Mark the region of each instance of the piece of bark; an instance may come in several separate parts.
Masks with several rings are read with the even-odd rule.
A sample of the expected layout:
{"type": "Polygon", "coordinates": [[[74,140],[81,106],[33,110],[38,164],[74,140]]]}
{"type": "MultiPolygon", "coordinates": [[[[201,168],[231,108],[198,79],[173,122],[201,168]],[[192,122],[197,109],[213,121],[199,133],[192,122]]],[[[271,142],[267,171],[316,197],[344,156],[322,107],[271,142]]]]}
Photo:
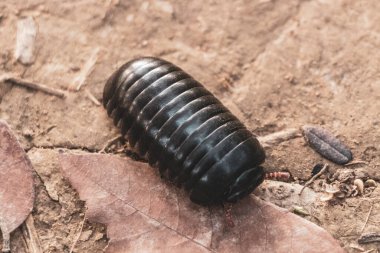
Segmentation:
{"type": "Polygon", "coordinates": [[[88,209],[86,215],[89,220],[102,223],[107,225],[107,234],[110,239],[107,253],[125,252],[302,252],[343,252],[337,241],[329,234],[321,228],[285,210],[251,196],[243,199],[233,206],[232,213],[235,224],[234,228],[226,227],[224,212],[222,207],[216,206],[209,208],[197,205],[191,202],[187,193],[161,179],[156,171],[146,164],[126,158],[121,158],[114,155],[88,154],[84,155],[60,154],[60,161],[63,172],[78,192],[81,199],[85,201],[88,209]]]}
{"type": "Polygon", "coordinates": [[[380,242],[380,233],[370,233],[368,234],[363,235],[358,239],[358,243],[361,244],[365,244],[377,242],[380,242]]]}
{"type": "Polygon", "coordinates": [[[345,145],[331,133],[325,129],[321,128],[321,127],[309,125],[302,126],[304,136],[308,144],[318,153],[327,159],[337,164],[341,164],[342,165],[347,163],[352,160],[352,154],[349,148],[345,145]]]}
{"type": "Polygon", "coordinates": [[[17,34],[15,51],[14,55],[15,59],[25,65],[31,65],[34,61],[35,42],[37,33],[37,26],[33,18],[29,16],[18,21],[17,26],[17,34]]]}
{"type": "Polygon", "coordinates": [[[34,201],[34,190],[32,172],[32,166],[24,151],[6,123],[0,120],[0,204],[0,226],[3,237],[3,252],[7,252],[11,249],[9,243],[10,237],[10,233],[22,224],[32,210],[34,201]]]}
{"type": "Polygon", "coordinates": [[[34,225],[34,220],[32,215],[30,214],[26,220],[22,228],[24,236],[25,239],[28,247],[29,253],[43,253],[43,252],[38,234],[34,225]]]}

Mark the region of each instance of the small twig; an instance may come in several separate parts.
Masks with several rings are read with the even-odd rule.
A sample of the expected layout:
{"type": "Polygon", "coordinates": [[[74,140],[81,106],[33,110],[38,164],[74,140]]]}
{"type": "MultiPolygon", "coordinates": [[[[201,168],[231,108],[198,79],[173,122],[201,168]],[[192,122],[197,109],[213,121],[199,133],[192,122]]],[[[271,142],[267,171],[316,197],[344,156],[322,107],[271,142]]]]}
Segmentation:
{"type": "Polygon", "coordinates": [[[94,95],[87,89],[83,90],[85,91],[85,93],[90,100],[97,106],[100,106],[101,104],[98,99],[96,99],[94,95]]]}
{"type": "Polygon", "coordinates": [[[103,148],[98,152],[100,153],[105,153],[106,149],[107,149],[117,141],[118,141],[118,140],[123,138],[124,137],[120,135],[118,136],[117,136],[113,138],[108,141],[107,142],[103,148]]]}
{"type": "Polygon", "coordinates": [[[369,250],[361,252],[364,253],[370,253],[374,251],[375,251],[375,249],[371,249],[369,250]]]}
{"type": "Polygon", "coordinates": [[[127,148],[128,147],[124,146],[120,148],[115,150],[113,153],[116,154],[125,153],[127,148]]]}
{"type": "Polygon", "coordinates": [[[74,91],[79,91],[83,84],[84,85],[86,81],[86,80],[93,70],[98,58],[98,54],[100,50],[99,48],[95,48],[85,64],[84,65],[81,72],[80,73],[74,80],[72,84],[68,87],[69,90],[74,91]]]}
{"type": "Polygon", "coordinates": [[[53,129],[57,127],[57,125],[52,125],[48,127],[48,128],[37,134],[37,136],[42,136],[47,134],[53,129]]]}
{"type": "Polygon", "coordinates": [[[373,203],[371,203],[371,206],[366,218],[365,222],[361,230],[361,234],[363,234],[365,228],[369,220],[373,207],[373,203]]]}
{"type": "Polygon", "coordinates": [[[56,96],[60,98],[64,98],[66,96],[65,95],[64,91],[46,86],[47,85],[40,84],[30,81],[15,77],[9,74],[5,74],[1,76],[0,77],[0,82],[5,81],[3,82],[8,82],[14,84],[41,91],[48,94],[56,96]]]}
{"type": "Polygon", "coordinates": [[[346,164],[343,165],[346,166],[350,166],[360,164],[364,164],[368,165],[368,162],[360,160],[355,160],[353,161],[352,161],[346,164]]]}
{"type": "Polygon", "coordinates": [[[102,20],[103,21],[107,20],[113,8],[119,4],[119,0],[107,0],[105,6],[105,11],[103,15],[102,20]]]}
{"type": "Polygon", "coordinates": [[[361,252],[365,251],[365,249],[357,245],[353,245],[353,244],[349,246],[350,248],[361,251],[361,252]]]}
{"type": "Polygon", "coordinates": [[[26,220],[24,225],[22,228],[23,234],[25,238],[29,251],[29,253],[43,253],[43,252],[38,235],[38,234],[34,225],[34,220],[32,214],[30,214],[26,220]]]}
{"type": "Polygon", "coordinates": [[[325,172],[328,167],[328,164],[325,164],[321,170],[316,174],[308,181],[305,184],[301,190],[299,194],[300,195],[301,195],[304,189],[311,184],[320,176],[325,172]]]}
{"type": "Polygon", "coordinates": [[[86,219],[86,215],[84,215],[83,221],[82,221],[80,226],[79,231],[76,238],[75,239],[70,249],[69,253],[72,253],[82,233],[84,225],[86,219]]]}
{"type": "Polygon", "coordinates": [[[263,147],[268,147],[273,146],[282,142],[287,141],[294,138],[301,137],[302,137],[301,133],[300,133],[299,129],[291,128],[289,129],[287,129],[273,133],[268,135],[262,136],[257,137],[257,138],[263,147]]]}

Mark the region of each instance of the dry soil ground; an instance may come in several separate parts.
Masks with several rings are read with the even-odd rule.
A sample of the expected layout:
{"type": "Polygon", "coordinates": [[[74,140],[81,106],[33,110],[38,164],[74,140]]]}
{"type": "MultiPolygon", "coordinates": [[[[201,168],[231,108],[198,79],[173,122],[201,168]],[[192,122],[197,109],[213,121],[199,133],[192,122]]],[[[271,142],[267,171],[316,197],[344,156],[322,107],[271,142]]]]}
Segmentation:
{"type": "MultiPolygon", "coordinates": [[[[181,66],[211,90],[257,134],[262,135],[286,128],[312,123],[322,125],[338,135],[352,150],[355,158],[368,162],[345,168],[330,163],[331,171],[351,170],[357,178],[380,180],[380,0],[361,1],[349,0],[293,0],[193,1],[125,0],[115,1],[3,0],[0,4],[0,74],[14,72],[25,78],[66,90],[81,72],[88,58],[99,48],[99,56],[93,72],[88,76],[85,86],[78,92],[69,92],[65,100],[21,87],[0,83],[0,117],[11,125],[31,159],[36,171],[37,197],[33,213],[37,230],[45,252],[69,252],[83,220],[85,207],[68,183],[62,179],[56,159],[57,148],[84,149],[90,152],[98,152],[107,141],[118,134],[103,108],[94,104],[87,96],[86,89],[101,100],[103,84],[113,70],[127,60],[140,55],[160,56],[181,66]],[[35,62],[28,67],[16,62],[13,56],[18,20],[26,16],[33,16],[38,25],[35,62]]],[[[349,252],[361,252],[355,247],[370,209],[373,208],[363,232],[380,232],[380,192],[378,188],[368,197],[357,196],[321,207],[317,212],[318,219],[310,219],[332,233],[349,252]]],[[[287,170],[301,182],[309,178],[314,165],[324,160],[304,144],[303,138],[298,138],[269,149],[266,167],[270,170],[287,170]]],[[[101,252],[107,243],[104,226],[85,222],[83,233],[76,246],[75,252],[101,252]]],[[[21,232],[16,230],[11,244],[15,252],[24,252],[21,232]]],[[[359,247],[378,250],[379,243],[359,247]]]]}

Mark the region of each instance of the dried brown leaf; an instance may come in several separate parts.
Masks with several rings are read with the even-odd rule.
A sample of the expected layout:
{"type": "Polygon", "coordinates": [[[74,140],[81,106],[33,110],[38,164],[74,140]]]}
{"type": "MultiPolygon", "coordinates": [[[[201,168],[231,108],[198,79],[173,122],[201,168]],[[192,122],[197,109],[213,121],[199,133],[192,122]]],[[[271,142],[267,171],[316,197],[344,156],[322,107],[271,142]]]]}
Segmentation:
{"type": "Polygon", "coordinates": [[[345,145],[331,133],[325,129],[321,128],[321,127],[309,125],[306,125],[302,127],[305,139],[312,148],[321,155],[327,159],[335,163],[340,164],[346,164],[352,160],[352,154],[349,148],[345,145]]]}
{"type": "Polygon", "coordinates": [[[233,208],[232,212],[235,224],[234,228],[225,227],[223,208],[217,206],[208,208],[197,205],[191,202],[186,192],[160,179],[156,171],[146,164],[112,155],[90,154],[83,155],[61,154],[60,159],[63,171],[74,187],[79,192],[80,198],[86,202],[88,209],[86,215],[90,220],[106,224],[108,236],[110,240],[107,253],[124,252],[343,252],[338,243],[325,231],[319,227],[283,209],[253,197],[248,197],[238,202],[233,208]]]}
{"type": "Polygon", "coordinates": [[[3,236],[3,251],[9,251],[9,243],[10,233],[23,223],[33,208],[34,197],[34,193],[32,171],[32,167],[30,162],[24,151],[11,131],[5,122],[0,120],[0,204],[0,226],[3,236]]]}

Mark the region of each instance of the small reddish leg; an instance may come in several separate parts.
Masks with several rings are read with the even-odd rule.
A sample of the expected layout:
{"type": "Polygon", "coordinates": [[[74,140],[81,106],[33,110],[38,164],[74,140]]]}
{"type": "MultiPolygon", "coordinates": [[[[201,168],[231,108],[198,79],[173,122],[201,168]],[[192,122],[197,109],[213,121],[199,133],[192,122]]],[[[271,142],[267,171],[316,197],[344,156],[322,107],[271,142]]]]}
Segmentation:
{"type": "Polygon", "coordinates": [[[284,180],[286,181],[290,179],[290,177],[291,177],[289,172],[269,172],[271,173],[266,173],[265,175],[265,179],[276,180],[284,180]]]}
{"type": "Polygon", "coordinates": [[[224,203],[223,206],[224,208],[225,220],[228,226],[228,227],[233,228],[235,226],[232,215],[232,208],[233,204],[231,203],[224,203]]]}

